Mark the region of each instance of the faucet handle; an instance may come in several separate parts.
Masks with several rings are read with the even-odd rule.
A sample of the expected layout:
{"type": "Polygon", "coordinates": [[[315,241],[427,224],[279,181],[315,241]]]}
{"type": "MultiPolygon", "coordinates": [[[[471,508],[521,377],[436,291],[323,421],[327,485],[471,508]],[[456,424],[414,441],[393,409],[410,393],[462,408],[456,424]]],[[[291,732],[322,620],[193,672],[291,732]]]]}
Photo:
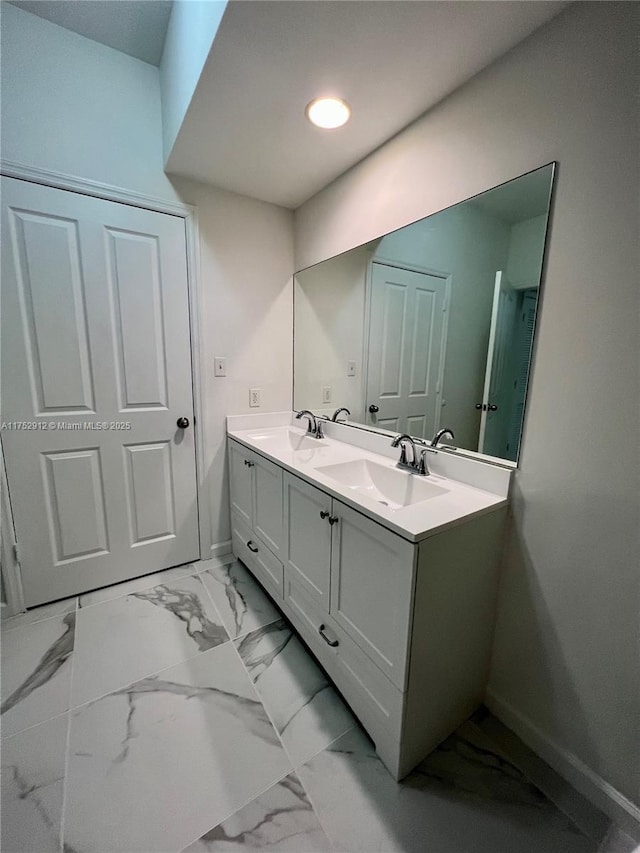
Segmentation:
{"type": "Polygon", "coordinates": [[[421,450],[420,457],[420,461],[418,467],[418,474],[421,475],[426,476],[430,474],[427,464],[426,459],[426,455],[428,451],[426,447],[421,450]]]}

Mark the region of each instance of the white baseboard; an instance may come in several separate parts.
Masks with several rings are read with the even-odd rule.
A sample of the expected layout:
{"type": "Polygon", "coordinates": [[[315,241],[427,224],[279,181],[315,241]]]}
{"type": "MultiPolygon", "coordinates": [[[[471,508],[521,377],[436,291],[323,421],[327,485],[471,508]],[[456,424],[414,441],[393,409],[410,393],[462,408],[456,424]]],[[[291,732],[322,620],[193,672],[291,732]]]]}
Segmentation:
{"type": "Polygon", "coordinates": [[[211,558],[216,557],[222,557],[232,553],[232,540],[227,540],[222,542],[215,544],[211,546],[210,555],[211,558]]]}
{"type": "Polygon", "coordinates": [[[511,729],[535,752],[585,797],[606,814],[619,826],[636,839],[640,838],[640,808],[633,803],[571,752],[565,749],[551,739],[524,715],[491,689],[487,689],[485,703],[495,716],[511,729]]]}

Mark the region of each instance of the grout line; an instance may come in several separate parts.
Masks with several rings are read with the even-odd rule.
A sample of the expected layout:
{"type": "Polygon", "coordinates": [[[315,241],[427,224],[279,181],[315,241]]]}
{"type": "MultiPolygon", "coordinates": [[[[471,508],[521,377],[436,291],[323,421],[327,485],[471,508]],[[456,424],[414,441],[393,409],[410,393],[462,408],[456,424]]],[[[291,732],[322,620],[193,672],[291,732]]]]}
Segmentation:
{"type": "MultiPolygon", "coordinates": [[[[122,592],[109,598],[99,601],[79,606],[79,610],[85,611],[89,610],[93,607],[112,602],[136,593],[147,591],[163,584],[162,579],[156,579],[155,583],[151,582],[148,586],[143,586],[132,591],[128,592],[122,592]]],[[[128,584],[132,584],[136,581],[142,581],[161,574],[164,572],[175,571],[175,567],[154,572],[140,577],[121,582],[122,585],[128,584]]],[[[193,564],[191,564],[192,571],[188,572],[185,568],[185,573],[172,578],[177,582],[189,577],[193,577],[200,573],[193,568],[193,564]]],[[[102,587],[103,591],[121,585],[116,584],[111,587],[102,587]]],[[[95,590],[92,592],[85,593],[85,595],[90,595],[101,590],[95,590]]]]}
{"type": "MultiPolygon", "coordinates": [[[[225,821],[232,817],[248,805],[271,789],[292,773],[295,773],[295,767],[290,755],[280,735],[271,715],[267,709],[262,697],[255,686],[238,650],[235,644],[234,639],[231,639],[231,644],[243,670],[250,686],[272,726],[275,733],[290,764],[290,768],[276,781],[270,784],[266,787],[258,794],[252,796],[238,808],[219,821],[206,832],[210,832],[225,821]]],[[[183,853],[192,844],[199,840],[202,836],[200,835],[180,850],[179,853],[183,853]]],[[[260,628],[256,628],[252,630],[260,630],[260,628]]],[[[273,624],[272,621],[267,624],[273,624]]]]}
{"type": "MultiPolygon", "coordinates": [[[[326,827],[321,818],[318,810],[309,792],[297,770],[295,770],[296,777],[299,781],[308,800],[312,810],[324,834],[332,848],[335,851],[339,850],[334,841],[331,835],[327,830],[326,827]]],[[[322,753],[332,745],[331,744],[321,751],[322,753]]],[[[338,740],[345,735],[342,735],[337,740],[338,740]]]]}
{"type": "MultiPolygon", "coordinates": [[[[230,554],[222,557],[213,557],[206,561],[200,560],[190,563],[184,564],[184,573],[175,576],[173,580],[179,581],[187,577],[193,577],[214,568],[220,568],[237,559],[230,554]],[[196,568],[197,564],[201,568],[196,568]]],[[[137,581],[142,581],[167,572],[176,572],[182,566],[176,566],[158,570],[139,577],[135,577],[106,587],[84,593],[82,595],[90,595],[104,590],[115,589],[126,584],[132,584],[137,581]]],[[[119,599],[135,593],[132,592],[121,592],[103,600],[80,606],[80,595],[77,596],[79,607],[83,611],[95,606],[119,599]]],[[[163,580],[159,578],[154,582],[135,590],[135,592],[143,592],[163,584],[163,580]]]]}
{"type": "MultiPolygon", "coordinates": [[[[358,723],[354,721],[354,724],[333,739],[330,743],[323,747],[299,764],[294,766],[294,770],[298,770],[299,768],[304,766],[322,753],[327,750],[338,741],[350,733],[355,729],[359,729],[358,723]]],[[[347,710],[352,714],[351,709],[347,710]]],[[[379,757],[376,751],[376,757],[379,757]]]]}
{"type": "MultiPolygon", "coordinates": [[[[47,616],[20,624],[10,625],[13,619],[18,620],[27,615],[34,612],[34,610],[15,615],[6,620],[1,630],[1,635],[3,636],[18,629],[30,627],[55,618],[59,618],[77,610],[77,606],[78,596],[69,596],[68,599],[61,599],[70,601],[74,598],[76,603],[66,610],[47,616]]],[[[41,605],[45,607],[49,605],[41,605]]]]}
{"type": "Polygon", "coordinates": [[[13,738],[24,733],[32,730],[44,724],[57,719],[68,713],[70,709],[66,709],[66,710],[26,727],[26,728],[1,737],[0,743],[4,744],[13,738]]]}
{"type": "Polygon", "coordinates": [[[64,843],[66,816],[68,801],[68,785],[70,761],[71,729],[71,721],[72,717],[71,710],[74,669],[74,665],[76,654],[76,645],[78,637],[78,621],[79,597],[76,597],[74,633],[74,643],[71,658],[71,669],[69,683],[69,689],[67,717],[67,728],[65,744],[63,788],[63,797],[60,818],[60,851],[63,853],[64,849],[64,843]]]}
{"type": "Polygon", "coordinates": [[[232,639],[227,640],[208,649],[196,652],[196,654],[174,662],[150,673],[142,675],[133,679],[118,687],[115,687],[96,697],[82,702],[77,705],[72,705],[69,709],[70,712],[75,712],[105,698],[115,694],[120,693],[128,687],[130,687],[146,679],[155,677],[168,670],[176,666],[197,660],[201,655],[205,655],[224,647],[230,643],[232,639]]]}
{"type": "MultiPolygon", "coordinates": [[[[271,714],[267,708],[263,699],[251,677],[249,671],[244,662],[234,641],[232,639],[231,643],[254,693],[255,693],[267,717],[271,723],[276,734],[289,761],[291,766],[291,770],[295,770],[295,766],[291,756],[285,745],[271,714]]],[[[258,628],[254,630],[262,630],[258,628]]],[[[272,622],[267,624],[274,624],[272,622]]]]}
{"type": "MultiPolygon", "coordinates": [[[[268,785],[257,794],[252,796],[247,800],[238,808],[233,811],[220,820],[213,826],[206,830],[204,834],[206,834],[219,826],[226,821],[237,814],[249,805],[269,791],[274,787],[279,784],[290,775],[296,771],[289,770],[274,782],[268,785]]],[[[201,834],[179,850],[178,853],[183,853],[190,846],[202,838],[201,834]]]]}
{"type": "MultiPolygon", "coordinates": [[[[146,678],[153,677],[172,667],[195,659],[200,655],[233,641],[205,584],[201,582],[204,593],[212,603],[214,611],[220,619],[220,625],[225,629],[228,638],[224,642],[203,651],[197,651],[192,655],[188,655],[149,673],[145,673],[126,682],[120,686],[109,689],[95,697],[82,701],[77,705],[73,704],[73,685],[71,690],[69,711],[73,711],[105,698],[124,689],[146,678]]],[[[76,608],[76,638],[78,635],[78,621],[77,617],[80,611],[87,612],[93,607],[126,597],[129,593],[125,593],[121,596],[102,602],[97,602],[81,609],[78,596],[76,608]]],[[[175,579],[179,581],[187,577],[194,577],[201,572],[195,572],[175,579]]],[[[155,584],[146,589],[151,589],[161,584],[155,584]]],[[[146,590],[136,590],[141,593],[146,590]]]]}
{"type": "MultiPolygon", "coordinates": [[[[320,818],[318,811],[298,772],[299,768],[304,766],[308,762],[323,752],[340,739],[357,727],[356,723],[344,732],[335,738],[327,745],[319,750],[315,754],[296,765],[285,745],[283,740],[261,695],[257,689],[241,656],[236,646],[234,641],[232,643],[243,668],[261,703],[267,716],[271,722],[282,744],[282,746],[292,766],[292,770],[286,775],[295,774],[308,800],[312,810],[325,836],[334,850],[338,850],[331,837],[320,818]]],[[[281,620],[276,619],[261,627],[265,627],[281,620]]],[[[299,638],[297,633],[290,627],[294,636],[299,638]]],[[[287,625],[290,625],[289,621],[283,616],[287,625]]],[[[310,654],[304,645],[305,654],[310,654]]],[[[247,636],[251,631],[242,636],[247,636]]],[[[333,687],[332,682],[328,683],[333,687]]],[[[338,697],[342,703],[342,698],[338,697]]],[[[253,630],[261,630],[257,628],[253,630]]]]}
{"type": "MultiPolygon", "coordinates": [[[[74,614],[75,618],[74,627],[74,643],[70,658],[69,692],[68,697],[68,708],[50,717],[45,718],[22,729],[0,737],[0,743],[5,742],[18,735],[31,730],[43,724],[58,718],[70,712],[71,708],[71,697],[73,670],[73,666],[75,658],[75,652],[78,622],[77,618],[78,608],[78,599],[76,596],[76,602],[74,614]]],[[[57,619],[68,615],[73,611],[70,610],[65,613],[57,614],[57,619]]],[[[46,684],[51,683],[58,673],[56,672],[51,678],[47,679],[46,684]]],[[[39,623],[47,621],[56,617],[48,617],[47,619],[39,620],[39,623]]],[[[21,627],[30,627],[38,623],[33,622],[21,627]]]]}
{"type": "Polygon", "coordinates": [[[280,616],[270,620],[262,625],[252,628],[235,637],[234,636],[231,641],[242,640],[250,634],[256,631],[262,630],[284,619],[286,620],[284,616],[280,616]]]}

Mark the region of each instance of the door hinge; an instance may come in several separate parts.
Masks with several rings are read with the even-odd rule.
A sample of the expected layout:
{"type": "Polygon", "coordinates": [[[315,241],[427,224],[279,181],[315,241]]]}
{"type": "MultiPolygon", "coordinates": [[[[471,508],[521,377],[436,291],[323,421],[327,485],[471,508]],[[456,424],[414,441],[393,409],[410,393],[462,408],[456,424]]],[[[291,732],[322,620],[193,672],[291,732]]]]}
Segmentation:
{"type": "Polygon", "coordinates": [[[16,541],[13,545],[13,552],[16,563],[20,563],[20,552],[18,542],[16,541]]]}

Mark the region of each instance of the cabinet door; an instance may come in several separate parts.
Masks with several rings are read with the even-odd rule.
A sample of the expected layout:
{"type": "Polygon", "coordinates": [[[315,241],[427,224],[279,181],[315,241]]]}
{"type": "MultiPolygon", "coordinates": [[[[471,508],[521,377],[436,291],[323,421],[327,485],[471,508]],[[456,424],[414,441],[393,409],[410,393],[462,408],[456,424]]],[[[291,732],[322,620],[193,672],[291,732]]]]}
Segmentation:
{"type": "Polygon", "coordinates": [[[280,556],[282,548],[283,530],[283,471],[279,466],[254,453],[251,459],[254,463],[253,472],[253,528],[258,535],[276,556],[280,556]]]}
{"type": "Polygon", "coordinates": [[[253,454],[249,450],[233,440],[229,440],[230,500],[232,512],[236,513],[249,527],[253,529],[253,507],[252,488],[253,479],[252,470],[254,465],[253,460],[253,454]]]}
{"type": "Polygon", "coordinates": [[[331,526],[328,521],[331,508],[331,498],[320,490],[285,472],[284,479],[285,488],[284,511],[284,559],[285,569],[303,588],[320,602],[327,613],[329,608],[331,544],[331,526]]]}
{"type": "Polygon", "coordinates": [[[333,527],[331,574],[331,614],[336,621],[396,686],[404,690],[412,599],[414,556],[414,545],[334,499],[332,514],[340,519],[333,527]]]}

